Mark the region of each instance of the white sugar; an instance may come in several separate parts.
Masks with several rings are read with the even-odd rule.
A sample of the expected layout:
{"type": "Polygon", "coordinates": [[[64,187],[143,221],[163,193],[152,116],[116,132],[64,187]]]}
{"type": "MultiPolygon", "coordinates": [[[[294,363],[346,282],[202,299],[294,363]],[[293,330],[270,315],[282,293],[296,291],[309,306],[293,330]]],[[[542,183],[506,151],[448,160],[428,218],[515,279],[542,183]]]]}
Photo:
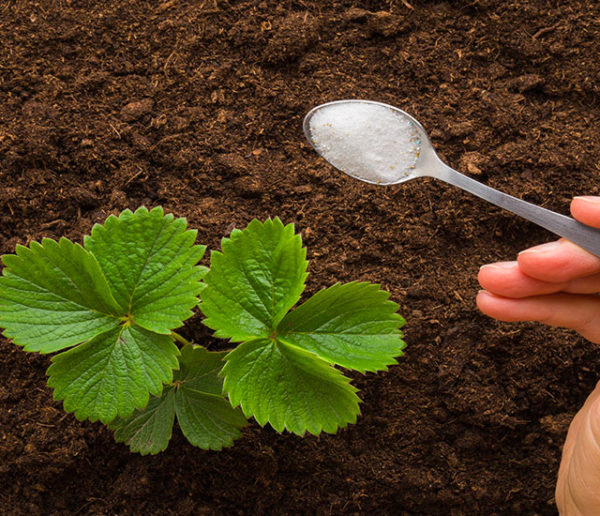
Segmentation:
{"type": "Polygon", "coordinates": [[[382,105],[356,102],[349,102],[330,105],[316,111],[310,120],[310,131],[313,144],[318,152],[329,162],[337,168],[353,177],[377,183],[393,183],[409,175],[419,157],[420,149],[419,135],[410,120],[399,113],[382,105]]]}

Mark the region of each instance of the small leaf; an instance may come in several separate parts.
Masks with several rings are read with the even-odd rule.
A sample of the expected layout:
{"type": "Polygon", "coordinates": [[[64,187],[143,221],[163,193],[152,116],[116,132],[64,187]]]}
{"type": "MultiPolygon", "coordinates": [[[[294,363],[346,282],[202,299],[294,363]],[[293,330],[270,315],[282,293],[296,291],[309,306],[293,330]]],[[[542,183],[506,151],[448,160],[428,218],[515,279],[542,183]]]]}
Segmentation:
{"type": "Polygon", "coordinates": [[[116,300],[121,308],[122,313],[130,315],[137,325],[152,331],[165,334],[182,325],[184,320],[193,315],[191,310],[197,303],[197,297],[203,287],[200,281],[207,269],[196,265],[203,255],[206,246],[195,246],[196,231],[186,230],[186,222],[184,218],[174,219],[172,214],[164,215],[162,208],[158,207],[148,212],[147,208],[139,208],[134,214],[129,210],[123,211],[119,217],[110,216],[103,225],[95,225],[90,236],[85,238],[84,245],[97,259],[104,272],[116,300]]]}
{"type": "Polygon", "coordinates": [[[115,440],[127,444],[132,452],[137,452],[143,455],[160,453],[166,449],[172,434],[175,414],[175,389],[168,387],[164,389],[161,397],[152,397],[145,408],[136,410],[132,416],[127,419],[117,418],[109,424],[109,428],[115,431],[115,440]]]}
{"type": "Polygon", "coordinates": [[[253,416],[260,425],[268,423],[279,432],[285,429],[301,436],[307,431],[316,435],[322,431],[333,433],[339,428],[354,422],[359,411],[359,399],[356,395],[356,390],[340,372],[314,354],[284,342],[265,339],[256,339],[240,345],[226,357],[226,364],[221,374],[225,377],[224,390],[233,406],[240,405],[246,417],[253,416]]]}
{"type": "Polygon", "coordinates": [[[210,352],[199,346],[185,346],[180,357],[180,369],[175,376],[175,381],[178,385],[175,404],[178,422],[185,436],[193,445],[206,449],[219,450],[224,447],[232,445],[234,440],[241,435],[240,428],[246,424],[246,420],[239,409],[234,409],[221,393],[223,381],[218,375],[224,365],[223,358],[227,352],[210,352]]]}
{"type": "Polygon", "coordinates": [[[98,419],[107,424],[117,416],[128,418],[135,409],[145,407],[149,400],[149,394],[158,395],[162,392],[163,383],[171,382],[173,375],[173,369],[178,367],[177,357],[180,352],[169,336],[156,334],[135,326],[123,325],[106,332],[83,344],[53,357],[53,363],[48,370],[49,379],[48,385],[55,388],[54,399],[64,401],[64,407],[66,411],[75,413],[76,417],[81,420],[88,418],[93,421],[98,419]]]}
{"type": "Polygon", "coordinates": [[[62,237],[59,242],[45,238],[41,244],[32,241],[30,248],[18,246],[15,255],[6,255],[2,258],[6,267],[0,280],[0,327],[6,328],[5,335],[28,351],[51,353],[80,343],[119,325],[119,307],[112,295],[101,269],[94,256],[77,244],[62,237]]]}
{"type": "Polygon", "coordinates": [[[109,425],[115,432],[115,439],[119,442],[125,442],[132,451],[144,454],[157,453],[166,449],[170,438],[175,415],[182,431],[190,443],[201,448],[217,450],[233,444],[233,440],[241,435],[240,428],[246,424],[246,420],[239,409],[234,409],[222,394],[222,379],[217,376],[223,365],[222,359],[226,352],[209,352],[199,346],[184,346],[179,358],[180,369],[174,373],[173,387],[165,387],[161,398],[152,398],[146,408],[138,410],[128,419],[118,418],[109,425]]]}
{"type": "Polygon", "coordinates": [[[287,315],[278,326],[277,333],[281,339],[314,353],[328,361],[360,372],[381,370],[396,362],[395,357],[400,356],[405,345],[400,330],[404,323],[404,319],[396,313],[397,305],[388,300],[389,293],[380,290],[378,285],[366,283],[353,282],[346,284],[336,284],[319,292],[287,315]]]}
{"type": "Polygon", "coordinates": [[[185,345],[181,351],[181,356],[179,360],[180,366],[179,370],[175,376],[175,380],[184,383],[186,387],[200,391],[220,395],[222,394],[222,387],[223,381],[218,375],[224,365],[223,359],[227,352],[210,352],[201,346],[185,345]]]}
{"type": "Polygon", "coordinates": [[[245,230],[232,232],[231,237],[222,240],[222,252],[212,252],[210,270],[205,279],[207,287],[202,293],[201,309],[206,317],[204,324],[215,330],[215,336],[232,339],[237,342],[256,337],[268,337],[285,314],[298,300],[304,288],[307,267],[306,254],[299,235],[295,235],[293,225],[284,226],[278,218],[262,223],[254,219],[245,230]]]}
{"type": "Polygon", "coordinates": [[[204,449],[219,450],[232,444],[241,435],[240,428],[247,423],[241,412],[233,408],[229,402],[221,395],[216,395],[181,387],[176,394],[176,411],[178,422],[183,433],[191,444],[204,449]]]}

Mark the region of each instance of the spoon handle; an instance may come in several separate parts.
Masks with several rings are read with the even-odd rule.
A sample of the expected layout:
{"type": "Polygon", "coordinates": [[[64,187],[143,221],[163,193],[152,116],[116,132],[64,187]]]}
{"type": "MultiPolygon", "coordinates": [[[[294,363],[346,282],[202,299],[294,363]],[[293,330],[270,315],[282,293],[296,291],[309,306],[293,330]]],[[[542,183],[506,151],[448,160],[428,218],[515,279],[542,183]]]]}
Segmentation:
{"type": "Polygon", "coordinates": [[[571,241],[596,256],[600,257],[600,230],[583,224],[569,217],[516,198],[474,180],[467,176],[460,173],[444,164],[443,169],[439,169],[434,177],[438,178],[473,194],[495,205],[518,215],[554,233],[571,241]]]}

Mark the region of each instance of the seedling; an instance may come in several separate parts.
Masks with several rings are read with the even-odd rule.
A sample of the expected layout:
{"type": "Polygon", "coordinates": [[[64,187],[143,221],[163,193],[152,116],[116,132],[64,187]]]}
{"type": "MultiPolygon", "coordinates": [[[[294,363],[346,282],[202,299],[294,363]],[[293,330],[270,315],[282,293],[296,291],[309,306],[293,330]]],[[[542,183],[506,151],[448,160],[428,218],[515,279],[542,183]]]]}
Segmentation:
{"type": "Polygon", "coordinates": [[[5,265],[0,281],[0,325],[5,335],[29,352],[55,353],[47,373],[56,400],[62,400],[66,411],[73,412],[78,419],[100,420],[115,431],[115,438],[141,454],[158,453],[167,447],[176,417],[183,433],[193,445],[209,450],[231,445],[249,416],[262,425],[269,423],[278,433],[286,429],[294,434],[332,432],[356,421],[360,401],[350,381],[336,366],[363,372],[385,370],[405,348],[400,329],[405,321],[396,313],[397,307],[377,285],[356,282],[334,285],[319,292],[293,310],[304,290],[307,271],[306,251],[292,224],[284,226],[279,219],[252,222],[244,231],[236,230],[222,241],[222,251],[211,253],[210,270],[199,264],[206,246],[195,245],[196,232],[187,228],[186,220],[163,214],[162,208],[139,209],[134,213],[127,210],[94,227],[82,246],[63,238],[17,247],[16,254],[1,257],[5,265]],[[191,316],[199,301],[205,324],[218,336],[238,345],[231,352],[212,352],[189,342],[173,331],[191,316]]]}

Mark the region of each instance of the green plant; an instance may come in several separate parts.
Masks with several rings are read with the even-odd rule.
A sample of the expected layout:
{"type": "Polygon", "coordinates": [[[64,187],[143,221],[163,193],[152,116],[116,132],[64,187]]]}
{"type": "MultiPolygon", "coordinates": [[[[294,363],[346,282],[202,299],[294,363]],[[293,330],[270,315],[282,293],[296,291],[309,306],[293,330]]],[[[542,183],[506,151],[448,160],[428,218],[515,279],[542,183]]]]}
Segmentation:
{"type": "Polygon", "coordinates": [[[304,290],[307,271],[306,251],[292,224],[284,226],[279,219],[251,222],[244,231],[236,230],[222,241],[222,250],[211,253],[210,270],[198,264],[206,248],[195,244],[196,231],[188,230],[186,220],[163,214],[162,208],[139,209],[134,213],[127,210],[94,227],[82,246],[63,238],[17,247],[16,254],[2,257],[5,266],[0,281],[0,323],[5,335],[28,351],[55,353],[47,374],[56,400],[63,400],[65,409],[80,419],[100,420],[115,431],[115,438],[141,454],[157,453],[167,448],[176,416],[180,429],[192,444],[209,450],[231,445],[249,416],[261,424],[298,434],[332,432],[356,420],[360,401],[346,376],[335,365],[363,372],[387,369],[404,348],[400,328],[405,321],[396,313],[397,307],[377,285],[362,283],[336,284],[319,292],[293,310],[304,290]],[[212,352],[191,343],[173,331],[191,316],[199,300],[204,324],[216,331],[214,335],[238,344],[231,352],[212,352]]]}

